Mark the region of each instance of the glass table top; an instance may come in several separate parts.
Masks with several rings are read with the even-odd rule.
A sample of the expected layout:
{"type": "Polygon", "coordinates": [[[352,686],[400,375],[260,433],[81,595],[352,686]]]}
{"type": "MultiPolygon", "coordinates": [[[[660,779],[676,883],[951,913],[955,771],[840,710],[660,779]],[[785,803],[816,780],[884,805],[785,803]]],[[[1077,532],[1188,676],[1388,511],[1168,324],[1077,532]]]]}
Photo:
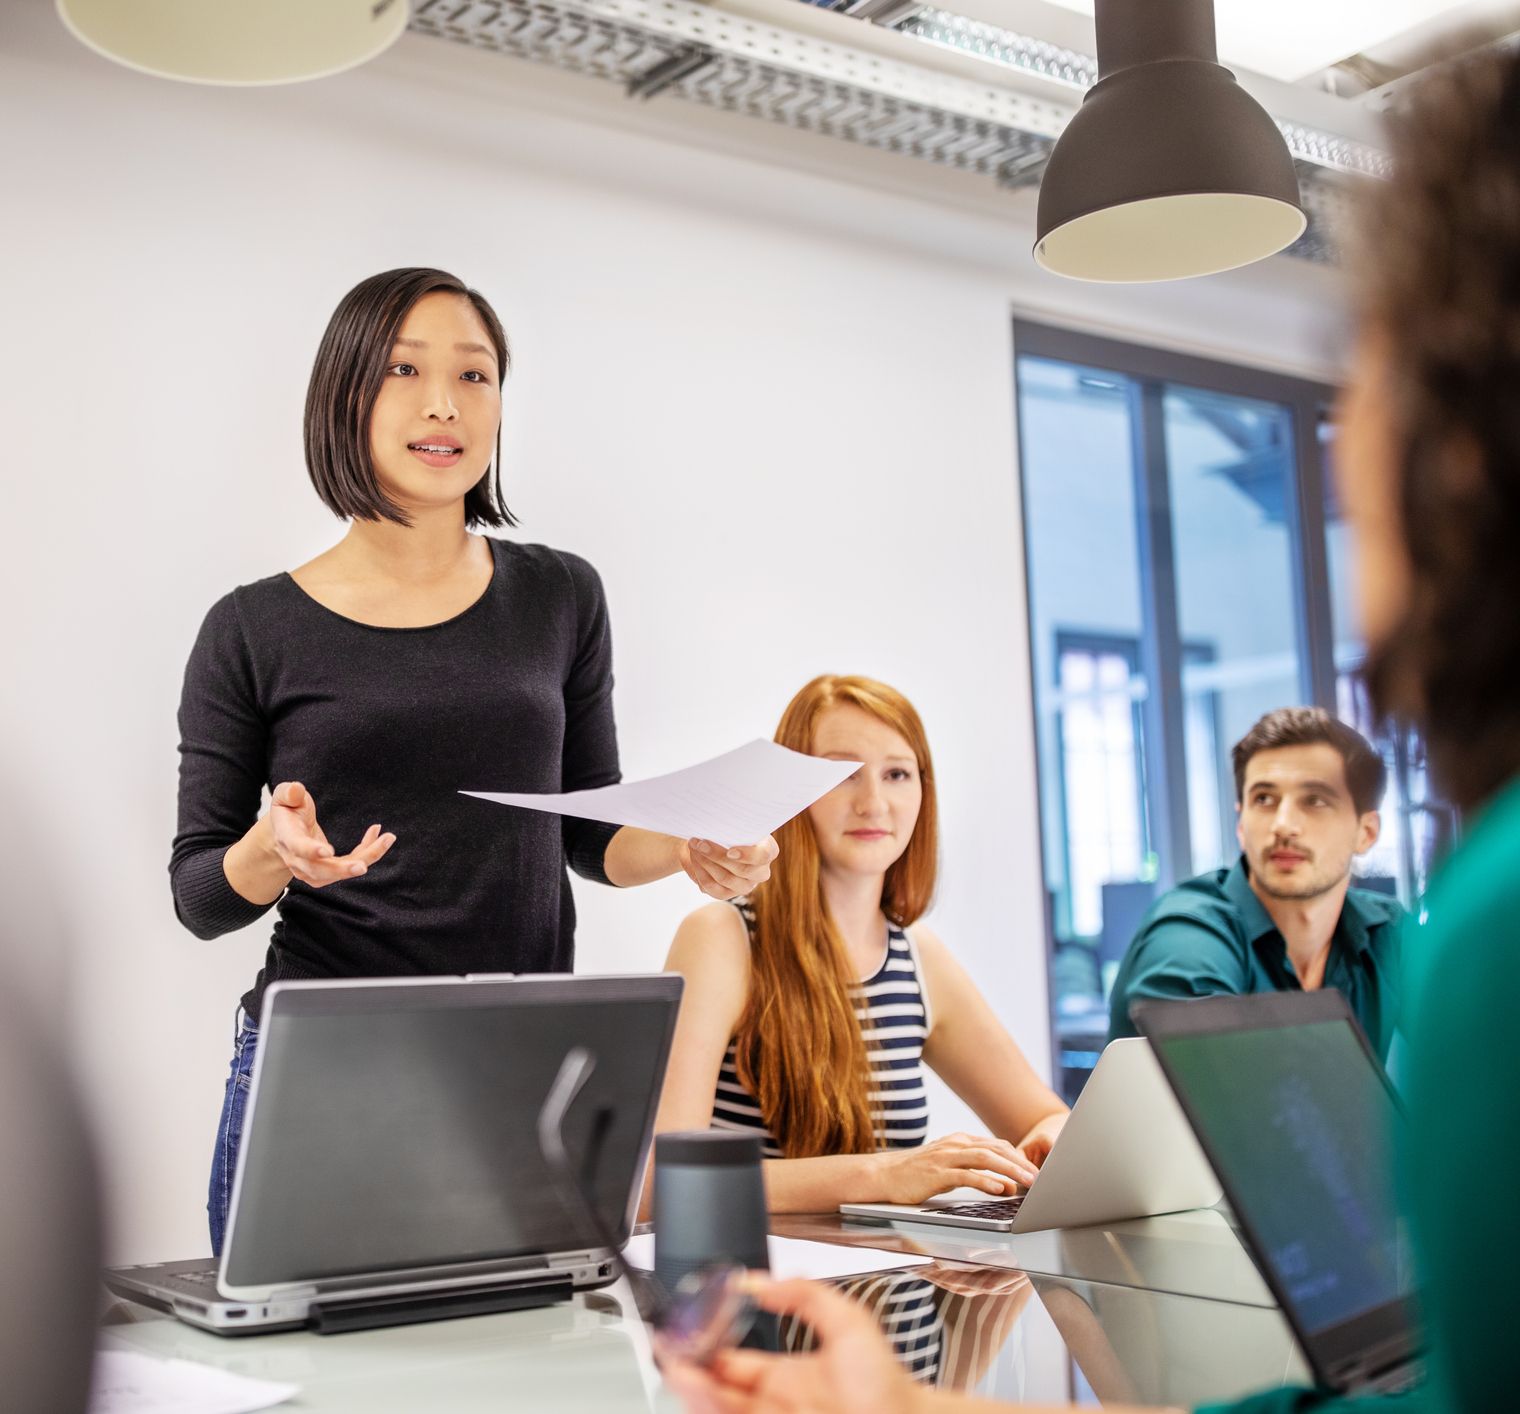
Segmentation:
{"type": "MultiPolygon", "coordinates": [[[[1268,1298],[1236,1301],[1172,1286],[1257,1293],[1224,1256],[1235,1237],[1216,1213],[1217,1222],[1154,1219],[1102,1229],[1011,1238],[946,1229],[865,1227],[830,1217],[775,1218],[778,1233],[933,1256],[928,1264],[835,1281],[877,1316],[905,1364],[924,1382],[1010,1401],[1193,1405],[1308,1379],[1287,1325],[1268,1298]]],[[[254,1377],[302,1386],[292,1409],[375,1414],[418,1410],[670,1411],[678,1407],[663,1386],[626,1286],[621,1283],[556,1307],[330,1336],[293,1332],[224,1339],[143,1307],[116,1302],[101,1333],[101,1346],[202,1362],[254,1377]]],[[[782,1346],[804,1352],[812,1340],[806,1327],[782,1324],[782,1346]]]]}
{"type": "Polygon", "coordinates": [[[1224,1210],[1206,1209],[1092,1227],[1023,1234],[1005,1234],[913,1222],[870,1223],[833,1215],[774,1215],[771,1229],[781,1235],[895,1250],[982,1265],[1009,1267],[1033,1275],[1061,1277],[1275,1309],[1277,1304],[1224,1210]]]}

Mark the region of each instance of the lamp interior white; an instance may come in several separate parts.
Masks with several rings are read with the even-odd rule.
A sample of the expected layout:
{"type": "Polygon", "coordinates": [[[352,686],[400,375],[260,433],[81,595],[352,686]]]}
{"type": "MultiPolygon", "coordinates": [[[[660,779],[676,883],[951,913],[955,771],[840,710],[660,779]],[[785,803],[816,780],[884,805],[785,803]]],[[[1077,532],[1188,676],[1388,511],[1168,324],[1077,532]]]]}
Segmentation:
{"type": "Polygon", "coordinates": [[[1179,279],[1217,273],[1243,266],[1284,249],[1304,233],[1306,216],[1291,204],[1269,197],[1235,193],[1193,193],[1152,198],[1113,206],[1074,219],[1050,231],[1035,247],[1035,259],[1045,269],[1066,277],[1098,282],[1136,283],[1179,279]]]}
{"type": "Polygon", "coordinates": [[[372,0],[166,0],[56,0],[61,21],[82,43],[108,59],[153,76],[200,83],[239,86],[285,83],[328,76],[363,64],[388,48],[405,30],[409,14],[408,0],[393,0],[383,9],[372,0]]]}

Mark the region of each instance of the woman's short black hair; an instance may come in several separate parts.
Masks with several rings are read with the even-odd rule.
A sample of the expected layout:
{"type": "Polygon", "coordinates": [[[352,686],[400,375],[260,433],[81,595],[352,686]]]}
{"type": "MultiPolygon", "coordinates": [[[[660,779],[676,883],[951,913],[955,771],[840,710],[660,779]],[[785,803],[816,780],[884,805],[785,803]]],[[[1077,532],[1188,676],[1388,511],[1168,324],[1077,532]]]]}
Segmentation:
{"type": "MultiPolygon", "coordinates": [[[[510,353],[502,325],[487,300],[450,273],[431,268],[407,267],[382,272],[359,283],[343,297],[330,319],[317,353],[308,389],[304,419],[304,447],[309,474],[321,500],[340,518],[411,524],[408,516],[381,489],[370,458],[369,421],[389,365],[392,347],[407,314],[421,297],[441,291],[467,298],[481,318],[496,351],[500,383],[510,368],[510,353]]],[[[492,465],[465,497],[466,526],[512,526],[518,523],[505,504],[500,485],[500,428],[492,465]]]]}
{"type": "Polygon", "coordinates": [[[1408,108],[1390,116],[1392,179],[1377,186],[1362,213],[1357,268],[1363,328],[1384,356],[1400,532],[1412,574],[1410,601],[1400,624],[1369,656],[1368,679],[1377,707],[1422,728],[1436,784],[1449,801],[1468,809],[1485,801],[1520,771],[1520,62],[1510,53],[1491,52],[1447,63],[1419,82],[1408,108]]]}

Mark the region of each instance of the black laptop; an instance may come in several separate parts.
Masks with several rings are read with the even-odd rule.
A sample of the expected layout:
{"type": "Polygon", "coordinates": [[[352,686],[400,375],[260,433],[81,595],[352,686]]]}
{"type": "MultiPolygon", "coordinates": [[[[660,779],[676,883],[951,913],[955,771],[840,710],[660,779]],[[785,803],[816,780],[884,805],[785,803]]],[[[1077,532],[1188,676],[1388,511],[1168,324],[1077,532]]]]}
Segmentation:
{"type": "Polygon", "coordinates": [[[228,1335],[306,1326],[327,1332],[548,1304],[615,1279],[609,1256],[586,1231],[585,1215],[564,1208],[538,1146],[537,1121],[546,1096],[571,1048],[589,1051],[594,1064],[566,1124],[565,1144],[608,1233],[627,1241],[683,987],[680,976],[441,978],[280,983],[268,989],[222,1257],[118,1268],[104,1274],[116,1294],[164,1309],[192,1324],[228,1335]]]}
{"type": "Polygon", "coordinates": [[[1403,1118],[1392,1086],[1341,994],[1334,990],[1135,1004],[1132,1015],[1151,1045],[1219,1179],[1261,1273],[1275,1295],[1319,1384],[1339,1393],[1402,1390],[1418,1379],[1418,1341],[1407,1225],[1396,1200],[1394,1146],[1403,1118]]]}

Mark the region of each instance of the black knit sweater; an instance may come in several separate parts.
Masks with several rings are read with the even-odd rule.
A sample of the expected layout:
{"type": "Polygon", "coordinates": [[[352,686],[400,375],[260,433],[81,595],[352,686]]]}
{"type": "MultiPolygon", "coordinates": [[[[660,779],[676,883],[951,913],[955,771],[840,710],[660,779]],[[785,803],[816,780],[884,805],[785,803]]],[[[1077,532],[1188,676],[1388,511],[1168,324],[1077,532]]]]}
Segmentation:
{"type": "Polygon", "coordinates": [[[600,580],[585,560],[545,547],[492,540],[494,573],[485,595],[454,619],[419,629],[378,628],[357,623],[317,604],[286,573],[234,590],[208,612],[187,666],[180,710],[179,820],[169,868],[177,916],[203,940],[250,924],[269,908],[243,900],[224,877],[222,857],[257,819],[264,786],[300,780],[315,799],[319,822],[339,855],[350,851],[373,821],[397,836],[391,851],[364,876],[315,889],[293,880],[281,899],[264,968],[242,1004],[257,1019],[264,987],[279,979],[571,970],[575,907],[563,864],[603,883],[605,850],[617,827],[509,807],[459,795],[460,789],[551,793],[618,782],[608,618],[600,580]]]}

